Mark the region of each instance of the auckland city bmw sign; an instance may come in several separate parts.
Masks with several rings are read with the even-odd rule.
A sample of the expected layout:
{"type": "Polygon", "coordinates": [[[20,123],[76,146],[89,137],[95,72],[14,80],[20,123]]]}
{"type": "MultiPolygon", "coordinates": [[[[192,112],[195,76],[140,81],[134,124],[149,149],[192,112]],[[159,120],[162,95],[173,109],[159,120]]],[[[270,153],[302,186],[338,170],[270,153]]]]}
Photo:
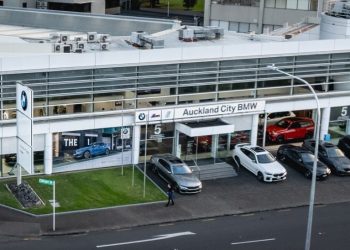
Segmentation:
{"type": "Polygon", "coordinates": [[[226,103],[222,104],[202,105],[186,107],[182,107],[171,109],[166,109],[167,112],[162,112],[165,110],[156,110],[142,111],[136,112],[135,121],[138,122],[154,121],[155,120],[161,121],[181,119],[192,118],[206,117],[210,118],[210,116],[222,116],[240,114],[247,114],[257,112],[263,112],[265,108],[265,101],[248,101],[246,102],[226,103]],[[152,119],[155,113],[159,114],[156,119],[152,119]],[[169,113],[171,113],[171,115],[164,116],[169,113]]]}

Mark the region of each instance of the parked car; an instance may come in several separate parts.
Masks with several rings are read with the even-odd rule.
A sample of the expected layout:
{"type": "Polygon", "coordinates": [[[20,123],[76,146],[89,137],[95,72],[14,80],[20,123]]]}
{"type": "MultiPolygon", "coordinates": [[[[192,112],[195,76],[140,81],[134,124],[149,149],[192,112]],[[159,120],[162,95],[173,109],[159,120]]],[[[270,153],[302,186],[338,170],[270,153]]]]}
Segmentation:
{"type": "Polygon", "coordinates": [[[108,144],[101,142],[95,142],[97,143],[92,143],[91,145],[77,149],[73,155],[74,158],[77,159],[85,158],[86,159],[96,156],[101,155],[107,155],[110,153],[110,149],[108,145],[108,144]]]}
{"type": "MultiPolygon", "coordinates": [[[[277,154],[277,159],[282,162],[289,166],[294,168],[305,175],[305,177],[310,178],[312,177],[313,166],[314,160],[314,155],[308,150],[302,147],[291,145],[283,145],[278,148],[277,154]]],[[[331,174],[331,170],[323,163],[317,159],[317,168],[316,177],[318,180],[327,178],[331,174]]]]}
{"type": "Polygon", "coordinates": [[[267,127],[267,136],[269,141],[274,142],[282,143],[289,140],[300,139],[308,139],[313,137],[314,129],[314,123],[312,119],[306,118],[293,117],[291,118],[286,118],[281,120],[275,124],[267,127]]]}
{"type": "Polygon", "coordinates": [[[349,159],[350,157],[350,135],[347,135],[343,137],[339,140],[338,144],[338,148],[340,148],[349,159]]]}
{"type": "Polygon", "coordinates": [[[281,181],[286,179],[287,173],[286,169],[277,161],[273,155],[266,150],[260,147],[256,146],[252,146],[248,144],[237,144],[234,149],[232,156],[238,166],[242,165],[244,167],[255,175],[256,175],[258,180],[268,182],[281,181]]]}
{"type": "MultiPolygon", "coordinates": [[[[267,126],[271,125],[276,123],[282,119],[287,118],[293,117],[297,116],[291,111],[282,111],[284,112],[280,112],[268,113],[267,116],[266,120],[267,122],[267,126]]],[[[261,127],[264,125],[265,115],[266,114],[260,114],[259,117],[259,126],[261,127]]]]}
{"type": "MultiPolygon", "coordinates": [[[[346,158],[344,154],[338,147],[333,144],[329,142],[320,141],[319,144],[318,159],[324,163],[331,169],[332,173],[339,175],[350,175],[350,159],[346,158]]],[[[315,140],[311,139],[309,139],[304,141],[302,146],[309,150],[313,153],[315,149],[315,140]]]]}
{"type": "Polygon", "coordinates": [[[176,157],[171,154],[156,154],[151,156],[150,162],[152,165],[152,170],[162,178],[168,183],[172,185],[177,192],[182,193],[197,193],[201,192],[202,187],[202,183],[198,178],[187,165],[187,164],[180,159],[176,157]]]}

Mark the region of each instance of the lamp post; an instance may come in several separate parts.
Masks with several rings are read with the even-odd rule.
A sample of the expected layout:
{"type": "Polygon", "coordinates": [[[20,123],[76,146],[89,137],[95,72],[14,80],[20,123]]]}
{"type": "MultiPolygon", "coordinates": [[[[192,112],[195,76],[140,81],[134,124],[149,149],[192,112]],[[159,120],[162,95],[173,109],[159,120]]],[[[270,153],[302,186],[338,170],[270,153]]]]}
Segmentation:
{"type": "Polygon", "coordinates": [[[270,69],[291,77],[300,81],[306,85],[312,93],[315,99],[317,106],[316,128],[315,131],[316,131],[314,135],[315,139],[314,161],[313,163],[312,178],[310,196],[308,216],[307,230],[306,237],[305,246],[305,250],[310,250],[311,240],[312,225],[313,219],[313,214],[315,194],[316,179],[317,161],[318,156],[319,138],[320,120],[320,116],[321,116],[319,100],[316,93],[310,84],[305,80],[301,78],[281,70],[276,66],[273,64],[266,67],[270,69]]]}

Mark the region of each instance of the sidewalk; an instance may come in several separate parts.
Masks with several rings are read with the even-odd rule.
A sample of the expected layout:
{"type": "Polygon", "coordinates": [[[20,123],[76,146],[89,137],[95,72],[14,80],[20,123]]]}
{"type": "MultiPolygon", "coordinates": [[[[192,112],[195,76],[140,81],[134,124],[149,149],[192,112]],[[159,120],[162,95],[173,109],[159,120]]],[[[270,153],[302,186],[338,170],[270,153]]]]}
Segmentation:
{"type": "MultiPolygon", "coordinates": [[[[18,230],[20,237],[26,234],[33,235],[46,235],[80,233],[93,230],[114,229],[128,228],[145,225],[166,223],[179,221],[221,216],[288,208],[308,205],[311,181],[305,178],[299,173],[288,168],[288,181],[280,183],[259,183],[254,176],[245,170],[241,171],[238,177],[207,181],[203,181],[203,192],[197,195],[176,195],[174,206],[165,207],[165,202],[118,207],[106,209],[63,214],[58,214],[56,218],[56,232],[52,232],[52,216],[34,217],[13,211],[6,208],[0,207],[0,235],[10,235],[18,230]],[[21,224],[26,226],[21,232],[21,224]],[[36,228],[40,224],[40,233],[36,228]]],[[[327,180],[316,183],[316,204],[327,204],[350,201],[350,178],[333,176],[327,180]]]]}

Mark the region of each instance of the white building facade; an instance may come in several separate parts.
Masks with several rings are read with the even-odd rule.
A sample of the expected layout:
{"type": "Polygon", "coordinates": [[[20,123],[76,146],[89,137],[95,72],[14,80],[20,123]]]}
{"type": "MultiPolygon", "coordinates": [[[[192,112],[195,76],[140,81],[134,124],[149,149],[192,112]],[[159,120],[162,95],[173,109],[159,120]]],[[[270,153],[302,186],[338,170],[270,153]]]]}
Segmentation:
{"type": "Polygon", "coordinates": [[[51,173],[121,165],[136,164],[148,159],[153,153],[171,153],[185,160],[215,159],[228,157],[233,145],[243,141],[261,145],[258,131],[259,115],[273,112],[290,111],[311,116],[316,105],[312,95],[306,87],[290,77],[269,70],[266,66],[274,64],[283,70],[307,80],[317,92],[322,110],[320,138],[329,133],[336,140],[350,131],[349,126],[340,129],[337,122],[349,119],[350,105],[350,44],[348,39],[337,39],[302,41],[291,40],[262,42],[227,34],[221,39],[193,42],[178,41],[175,30],[175,37],[165,37],[165,47],[158,49],[142,49],[127,44],[124,37],[120,40],[113,40],[120,46],[106,51],[88,51],[84,53],[28,53],[2,54],[0,60],[1,93],[0,144],[1,166],[0,177],[11,176],[16,152],[16,82],[20,81],[34,91],[34,173],[51,173]]]}

